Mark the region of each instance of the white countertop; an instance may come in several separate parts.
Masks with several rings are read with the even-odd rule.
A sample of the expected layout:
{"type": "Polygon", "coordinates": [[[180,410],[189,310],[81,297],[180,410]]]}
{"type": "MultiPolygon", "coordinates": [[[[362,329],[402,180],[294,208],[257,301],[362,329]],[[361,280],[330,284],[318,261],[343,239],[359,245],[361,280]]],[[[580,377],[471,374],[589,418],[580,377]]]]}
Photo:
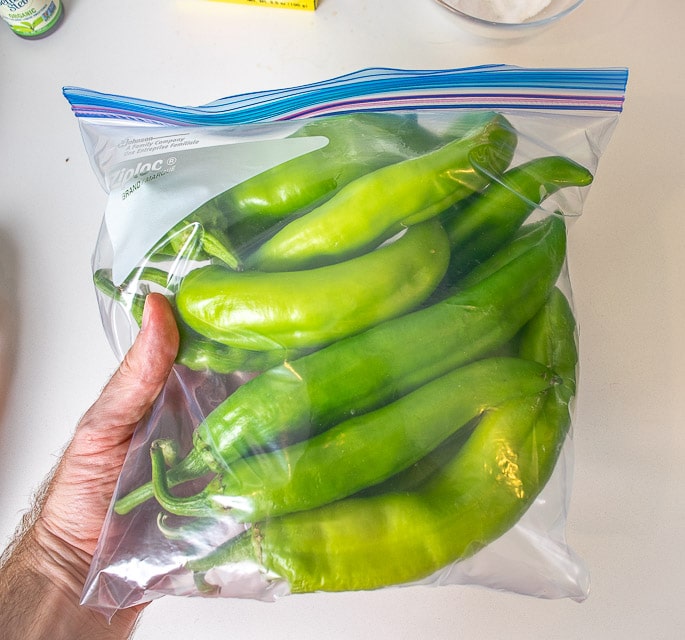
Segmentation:
{"type": "Polygon", "coordinates": [[[270,604],[252,601],[164,598],[147,608],[135,638],[145,640],[168,638],[429,639],[672,639],[682,637],[684,576],[685,400],[685,287],[681,284],[685,266],[685,137],[683,133],[682,30],[685,8],[681,0],[603,2],[590,0],[560,24],[526,41],[478,41],[462,31],[449,13],[431,0],[323,0],[315,13],[186,0],[122,0],[112,3],[65,0],[67,15],[59,31],[41,41],[24,41],[0,24],[0,256],[17,322],[12,335],[16,354],[5,389],[0,392],[0,504],[0,546],[4,546],[41,479],[49,471],[76,423],[117,365],[102,329],[91,281],[90,261],[106,198],[91,171],[78,128],[60,89],[66,84],[178,104],[200,104],[234,93],[308,83],[365,67],[446,68],[488,63],[577,67],[624,66],[631,68],[625,110],[602,160],[581,218],[571,229],[569,258],[581,339],[581,381],[574,424],[575,474],[567,531],[569,543],[590,568],[592,587],[585,603],[541,600],[469,587],[413,588],[338,595],[291,596],[270,604]]]}

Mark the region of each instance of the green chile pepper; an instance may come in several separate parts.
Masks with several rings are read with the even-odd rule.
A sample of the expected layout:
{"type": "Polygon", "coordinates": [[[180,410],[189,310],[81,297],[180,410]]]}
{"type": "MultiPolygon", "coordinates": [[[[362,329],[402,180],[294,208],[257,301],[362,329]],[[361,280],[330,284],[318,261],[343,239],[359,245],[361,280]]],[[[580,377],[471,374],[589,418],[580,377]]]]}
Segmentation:
{"type": "Polygon", "coordinates": [[[261,374],[238,389],[197,427],[196,448],[209,452],[210,458],[224,468],[239,457],[290,439],[322,431],[347,418],[378,407],[469,361],[484,355],[509,341],[543,304],[559,274],[565,258],[566,233],[564,221],[553,217],[520,230],[519,237],[492,259],[498,261],[501,254],[509,256],[509,261],[479,281],[436,304],[378,325],[360,334],[334,343],[314,353],[273,368],[261,374]]]}
{"type": "MultiPolygon", "coordinates": [[[[443,470],[417,490],[349,498],[315,509],[266,520],[207,555],[187,562],[186,567],[196,573],[196,580],[203,588],[212,589],[203,578],[211,568],[235,562],[251,561],[287,582],[292,592],[335,591],[373,589],[422,579],[453,562],[469,557],[510,529],[526,511],[549,479],[570,426],[569,399],[554,387],[542,393],[510,400],[486,413],[456,455],[443,470]]],[[[545,365],[554,370],[557,363],[566,371],[574,370],[569,355],[575,352],[575,336],[567,330],[573,323],[558,320],[556,313],[565,311],[562,304],[553,309],[542,309],[549,319],[527,327],[534,349],[525,348],[521,354],[545,358],[545,365]],[[561,353],[563,363],[553,361],[561,353]]]]}
{"type": "Polygon", "coordinates": [[[576,331],[575,318],[569,302],[565,295],[556,286],[552,291],[544,307],[524,326],[518,339],[518,351],[520,356],[542,363],[553,362],[555,373],[560,376],[569,394],[574,396],[575,390],[576,370],[578,359],[576,340],[567,339],[562,341],[557,336],[574,336],[576,331]]]}
{"type": "MultiPolygon", "coordinates": [[[[415,491],[439,473],[443,471],[446,466],[457,454],[473,431],[475,427],[483,416],[479,415],[458,430],[437,447],[412,465],[380,483],[366,487],[357,493],[354,497],[370,497],[383,494],[398,492],[410,492],[415,491]]],[[[160,521],[164,521],[166,516],[160,516],[160,521]]],[[[495,356],[499,357],[516,357],[514,356],[495,356]]]]}
{"type": "Polygon", "coordinates": [[[438,144],[435,136],[419,125],[415,115],[386,113],[357,113],[311,120],[290,137],[324,136],[330,141],[325,147],[281,164],[239,184],[217,197],[217,204],[221,210],[227,212],[229,234],[243,242],[266,230],[292,214],[302,211],[335,192],[343,186],[369,172],[427,151],[438,144]]]}
{"type": "MultiPolygon", "coordinates": [[[[568,300],[556,286],[551,292],[544,306],[524,327],[518,335],[507,345],[510,357],[516,356],[544,364],[554,362],[555,392],[563,402],[568,403],[575,394],[576,367],[578,360],[576,340],[572,339],[576,333],[575,319],[568,300]]],[[[365,489],[361,495],[373,495],[390,491],[415,490],[429,478],[435,475],[458,450],[464,444],[466,428],[457,432],[444,443],[404,472],[390,478],[381,484],[365,489]]]]}
{"type": "MultiPolygon", "coordinates": [[[[211,413],[196,429],[193,448],[186,458],[168,472],[169,485],[175,485],[191,476],[199,477],[211,470],[219,472],[242,456],[294,442],[323,431],[349,417],[377,408],[470,361],[483,356],[510,341],[545,301],[564,263],[566,234],[563,220],[552,217],[539,223],[525,227],[504,251],[511,260],[483,279],[443,300],[428,307],[380,324],[362,333],[336,342],[318,351],[267,370],[240,387],[211,413]],[[517,254],[509,247],[520,247],[517,254]]],[[[153,495],[152,484],[148,483],[115,503],[116,512],[123,515],[153,495]]]]}
{"type": "Polygon", "coordinates": [[[179,352],[176,361],[194,371],[210,371],[220,374],[231,374],[239,371],[251,373],[263,371],[279,364],[291,358],[300,357],[309,351],[304,349],[278,349],[262,351],[234,348],[210,339],[195,332],[177,318],[177,325],[179,326],[180,340],[179,352]]]}
{"type": "Polygon", "coordinates": [[[484,187],[492,175],[504,171],[513,157],[517,136],[506,119],[493,114],[482,126],[474,129],[467,135],[426,154],[368,173],[347,185],[316,209],[290,222],[253,252],[245,261],[248,267],[266,271],[283,271],[333,263],[364,252],[381,240],[397,232],[402,228],[434,217],[461,199],[484,187]]]}
{"type": "Polygon", "coordinates": [[[457,279],[485,260],[498,249],[506,244],[535,208],[560,189],[573,186],[582,187],[591,184],[593,176],[587,169],[566,157],[551,156],[532,160],[509,170],[499,179],[490,183],[484,190],[461,202],[442,216],[443,223],[454,248],[449,270],[451,280],[457,279]]]}
{"type": "MultiPolygon", "coordinates": [[[[555,287],[541,310],[525,325],[520,334],[507,345],[510,351],[509,355],[529,359],[539,363],[554,363],[554,373],[558,383],[555,387],[555,393],[560,396],[562,401],[568,403],[575,394],[576,369],[578,360],[576,341],[570,338],[576,334],[575,319],[568,300],[560,290],[555,287]]],[[[464,432],[469,429],[462,429],[449,438],[446,442],[405,471],[378,485],[368,488],[360,493],[367,495],[403,490],[414,490],[445,466],[447,460],[454,456],[464,441],[464,432]]]]}
{"type": "Polygon", "coordinates": [[[449,259],[449,248],[445,232],[436,220],[410,228],[396,241],[363,255],[341,263],[303,271],[274,273],[252,272],[236,272],[217,266],[210,266],[191,271],[182,281],[176,296],[176,304],[181,317],[186,324],[202,335],[229,346],[260,351],[317,347],[362,331],[378,323],[406,312],[422,302],[433,292],[444,276],[449,259]]]}
{"type": "MultiPolygon", "coordinates": [[[[183,365],[194,371],[210,370],[216,373],[225,374],[241,371],[249,372],[262,371],[278,364],[290,357],[299,357],[305,354],[307,350],[289,350],[281,349],[269,351],[257,351],[233,348],[212,340],[194,331],[177,316],[176,320],[179,332],[179,349],[175,363],[183,365]]],[[[109,270],[101,269],[94,273],[94,282],[98,290],[120,304],[131,313],[135,322],[141,326],[145,296],[129,289],[131,284],[128,280],[118,287],[112,283],[109,270]]],[[[134,282],[149,281],[154,282],[164,287],[169,287],[169,275],[166,271],[150,267],[146,267],[133,273],[134,282]]]]}
{"type": "Polygon", "coordinates": [[[522,226],[516,233],[513,241],[507,244],[493,254],[489,259],[475,267],[467,274],[458,281],[457,285],[453,287],[454,291],[468,290],[475,285],[495,274],[512,262],[526,255],[531,245],[536,243],[552,229],[565,230],[565,222],[562,216],[552,215],[546,219],[522,226]]]}
{"type": "Polygon", "coordinates": [[[153,444],[151,453],[153,483],[157,500],[165,510],[176,515],[195,516],[228,513],[238,521],[250,522],[316,507],[350,495],[384,480],[415,463],[476,417],[513,397],[534,395],[552,386],[554,378],[546,367],[536,362],[517,358],[488,358],[461,367],[376,410],[347,420],[313,438],[275,451],[239,459],[198,494],[186,497],[175,497],[168,492],[162,444],[153,444]]]}
{"type": "Polygon", "coordinates": [[[428,488],[412,493],[391,493],[368,498],[349,498],[317,509],[266,520],[254,525],[234,542],[204,557],[187,563],[187,568],[202,577],[211,567],[252,560],[266,571],[287,581],[292,592],[369,590],[422,579],[454,561],[468,557],[507,530],[530,504],[523,498],[537,490],[537,474],[530,478],[524,472],[536,463],[519,450],[523,437],[511,431],[515,426],[525,435],[533,428],[540,411],[540,396],[512,401],[487,413],[446,471],[462,482],[432,491],[428,488]],[[502,441],[510,445],[511,451],[502,451],[502,441]]]}
{"type": "Polygon", "coordinates": [[[200,243],[205,255],[215,257],[233,267],[237,264],[239,247],[281,220],[310,206],[366,173],[424,151],[435,144],[430,133],[418,125],[416,116],[385,113],[358,113],[311,120],[289,137],[322,136],[328,138],[328,145],[297,157],[266,170],[234,186],[206,202],[180,222],[166,235],[173,250],[178,250],[191,233],[201,233],[200,243]]]}

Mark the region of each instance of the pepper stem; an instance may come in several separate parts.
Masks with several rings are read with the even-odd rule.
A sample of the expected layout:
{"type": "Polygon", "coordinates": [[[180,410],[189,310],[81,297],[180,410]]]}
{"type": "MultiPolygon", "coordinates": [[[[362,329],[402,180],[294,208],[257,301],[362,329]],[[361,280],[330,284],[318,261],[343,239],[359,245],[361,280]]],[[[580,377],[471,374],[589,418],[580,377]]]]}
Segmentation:
{"type": "Polygon", "coordinates": [[[143,295],[137,293],[125,294],[122,289],[114,285],[110,277],[110,271],[106,269],[100,269],[95,272],[93,277],[94,283],[98,290],[106,295],[116,302],[122,303],[130,312],[137,324],[140,326],[142,322],[143,311],[145,299],[143,295]]]}
{"type": "Polygon", "coordinates": [[[215,567],[246,560],[259,561],[258,554],[254,539],[254,531],[250,529],[218,547],[213,551],[205,556],[188,561],[185,566],[189,570],[197,574],[201,574],[215,567]]]}
{"type": "Polygon", "coordinates": [[[167,511],[175,515],[186,516],[204,516],[211,515],[214,511],[205,490],[188,497],[177,497],[170,493],[165,461],[165,457],[169,449],[169,440],[157,440],[152,443],[150,451],[152,466],[152,487],[154,496],[158,503],[167,511]]]}
{"type": "MultiPolygon", "coordinates": [[[[187,456],[164,473],[168,488],[176,486],[207,474],[210,470],[203,458],[201,452],[193,448],[187,456]]],[[[153,482],[147,482],[116,501],[114,509],[117,514],[124,515],[155,496],[153,482]]],[[[163,459],[166,451],[161,449],[163,459]]]]}
{"type": "Polygon", "coordinates": [[[201,242],[203,250],[211,256],[218,259],[230,268],[234,270],[242,270],[242,265],[225,234],[221,234],[217,231],[211,233],[204,229],[201,242]]]}

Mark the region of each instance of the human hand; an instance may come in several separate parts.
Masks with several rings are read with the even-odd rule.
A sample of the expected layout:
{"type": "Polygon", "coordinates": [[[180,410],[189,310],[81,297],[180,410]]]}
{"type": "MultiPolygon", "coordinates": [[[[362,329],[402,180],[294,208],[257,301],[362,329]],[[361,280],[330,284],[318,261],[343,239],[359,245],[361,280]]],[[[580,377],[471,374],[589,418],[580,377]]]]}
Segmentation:
{"type": "Polygon", "coordinates": [[[178,349],[178,332],[170,305],[161,294],[151,294],[147,297],[141,330],[135,342],[97,400],[82,418],[54,471],[39,494],[35,507],[24,519],[23,530],[4,555],[4,563],[0,563],[0,628],[12,638],[32,639],[45,637],[74,640],[78,638],[128,638],[141,609],[135,608],[118,612],[108,626],[104,617],[78,605],[82,589],[96,546],[98,538],[135,426],[148,412],[168,377],[178,349]],[[49,627],[40,627],[38,617],[45,617],[49,627]],[[49,635],[42,635],[40,629],[50,630],[49,635]]]}

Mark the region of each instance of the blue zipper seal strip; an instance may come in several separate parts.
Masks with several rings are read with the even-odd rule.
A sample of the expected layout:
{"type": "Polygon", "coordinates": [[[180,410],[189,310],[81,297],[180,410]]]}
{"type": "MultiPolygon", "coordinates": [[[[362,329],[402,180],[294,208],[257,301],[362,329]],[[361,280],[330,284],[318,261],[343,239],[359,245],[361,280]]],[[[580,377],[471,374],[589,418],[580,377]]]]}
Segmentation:
{"type": "Polygon", "coordinates": [[[64,87],[63,92],[77,118],[101,118],[155,125],[204,126],[223,126],[289,120],[364,111],[400,111],[430,109],[482,109],[622,112],[629,70],[623,68],[526,68],[508,65],[483,65],[468,68],[435,70],[410,70],[386,68],[370,68],[318,82],[286,88],[240,94],[220,99],[199,107],[177,106],[141,99],[104,93],[76,87],[64,87]]]}

